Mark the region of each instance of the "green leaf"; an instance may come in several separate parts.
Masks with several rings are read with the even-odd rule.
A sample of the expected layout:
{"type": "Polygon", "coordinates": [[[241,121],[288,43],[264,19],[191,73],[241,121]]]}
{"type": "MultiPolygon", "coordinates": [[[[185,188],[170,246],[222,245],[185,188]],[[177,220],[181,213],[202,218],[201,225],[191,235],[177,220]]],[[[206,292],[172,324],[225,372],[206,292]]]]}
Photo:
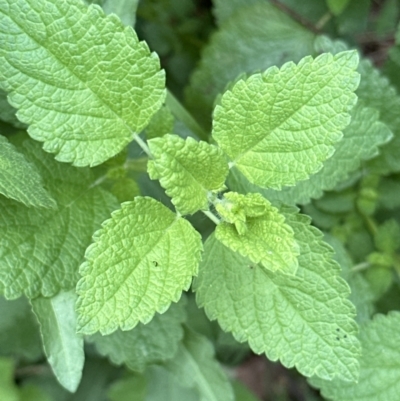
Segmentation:
{"type": "Polygon", "coordinates": [[[190,388],[191,389],[185,387],[180,380],[180,377],[175,377],[163,367],[154,365],[146,371],[146,377],[148,381],[148,392],[145,401],[165,401],[169,400],[178,401],[199,401],[200,399],[197,391],[190,388]]]}
{"type": "MultiPolygon", "coordinates": [[[[379,111],[379,118],[381,122],[387,125],[394,135],[391,141],[379,149],[380,155],[368,163],[368,167],[373,173],[382,174],[386,174],[400,171],[400,159],[398,156],[400,153],[400,115],[396,112],[400,107],[400,96],[398,96],[395,89],[389,82],[387,78],[383,76],[379,70],[373,67],[372,63],[366,59],[362,59],[359,65],[358,70],[361,76],[360,85],[356,93],[363,105],[379,111]]],[[[320,37],[315,42],[315,47],[318,52],[330,52],[335,53],[346,48],[346,46],[343,42],[333,41],[326,37],[320,37]]]]}
{"type": "Polygon", "coordinates": [[[374,241],[377,249],[385,253],[390,254],[394,253],[396,250],[400,248],[400,225],[395,219],[391,219],[386,221],[381,225],[379,226],[377,231],[375,235],[374,241]]]}
{"type": "Polygon", "coordinates": [[[146,401],[147,386],[148,388],[146,377],[137,375],[139,376],[130,376],[117,381],[113,383],[108,392],[108,396],[111,401],[146,401]]]}
{"type": "Polygon", "coordinates": [[[357,314],[356,321],[360,324],[369,320],[374,312],[374,307],[373,303],[375,296],[374,292],[366,278],[359,272],[353,270],[354,264],[346,250],[340,241],[336,238],[330,235],[325,235],[324,240],[335,250],[334,258],[340,265],[342,269],[342,276],[350,286],[351,290],[349,299],[356,307],[357,314]]]}
{"type": "Polygon", "coordinates": [[[22,154],[17,151],[11,143],[9,143],[5,137],[0,136],[0,193],[8,197],[23,203],[27,206],[53,208],[57,205],[48,192],[44,189],[41,177],[35,166],[27,161],[22,154]]]}
{"type": "Polygon", "coordinates": [[[179,300],[182,290],[187,290],[191,284],[192,276],[197,274],[202,247],[201,237],[187,221],[177,216],[165,206],[150,197],[136,197],[134,201],[122,204],[122,208],[112,214],[112,218],[103,223],[103,228],[94,234],[94,242],[86,251],[86,260],[79,269],[83,279],[78,282],[77,290],[79,297],[77,304],[79,330],[86,335],[99,331],[103,334],[110,334],[119,327],[125,331],[134,328],[139,322],[148,323],[156,312],[164,313],[171,303],[179,300]]]}
{"type": "Polygon", "coordinates": [[[301,60],[298,65],[287,63],[280,69],[272,67],[263,73],[253,75],[246,80],[240,80],[229,90],[225,92],[214,111],[213,136],[235,165],[246,177],[250,182],[265,188],[279,189],[284,185],[294,185],[297,181],[305,179],[322,168],[322,163],[334,153],[334,144],[342,138],[341,132],[350,122],[350,111],[357,99],[353,92],[358,85],[359,75],[355,72],[358,62],[357,52],[341,52],[335,56],[325,53],[314,59],[310,56],[301,60]]]}
{"type": "Polygon", "coordinates": [[[54,373],[61,385],[71,392],[75,392],[80,382],[85,358],[83,346],[83,337],[76,333],[77,326],[75,309],[76,295],[74,292],[61,292],[54,297],[50,298],[39,297],[31,301],[33,310],[39,322],[40,326],[44,349],[48,361],[54,373]]]}
{"type": "Polygon", "coordinates": [[[38,325],[34,315],[26,298],[22,297],[14,301],[9,301],[0,296],[0,355],[8,356],[12,356],[19,359],[31,361],[37,360],[42,354],[42,347],[38,325]]]}
{"type": "Polygon", "coordinates": [[[14,362],[10,359],[4,358],[0,358],[0,399],[3,401],[19,401],[18,389],[17,388],[13,378],[14,372],[14,362]]]}
{"type": "Polygon", "coordinates": [[[288,276],[279,271],[271,272],[252,264],[248,258],[233,253],[211,235],[205,244],[205,253],[199,269],[199,276],[194,282],[194,289],[199,306],[203,307],[211,320],[217,319],[223,330],[232,332],[239,342],[247,341],[254,352],[259,353],[265,352],[268,358],[273,361],[280,360],[284,366],[290,368],[294,366],[305,376],[317,375],[327,379],[338,377],[348,380],[356,380],[358,372],[359,343],[356,337],[357,327],[353,319],[355,312],[354,307],[347,299],[349,295],[349,288],[340,276],[340,268],[332,259],[332,249],[322,241],[322,234],[315,228],[310,226],[308,217],[294,213],[293,209],[284,207],[281,211],[294,232],[296,241],[300,246],[299,267],[296,276],[288,276]]]}
{"type": "Polygon", "coordinates": [[[139,1],[140,0],[105,0],[102,7],[107,14],[111,14],[113,13],[117,15],[125,25],[130,26],[134,26],[136,21],[136,11],[139,1]]]}
{"type": "Polygon", "coordinates": [[[184,303],[180,303],[171,305],[167,312],[163,314],[156,314],[149,324],[139,324],[133,329],[129,331],[124,331],[118,330],[110,335],[104,336],[97,333],[88,340],[94,342],[96,347],[101,354],[110,358],[112,362],[119,365],[124,364],[133,370],[142,372],[147,366],[153,363],[162,362],[173,357],[178,348],[178,344],[183,336],[183,331],[182,324],[185,320],[186,316],[184,303]]]}
{"type": "Polygon", "coordinates": [[[28,132],[34,139],[44,142],[44,150],[57,154],[58,161],[71,162],[76,166],[97,165],[118,153],[146,126],[165,98],[164,72],[160,71],[159,60],[155,54],[151,54],[146,44],[139,41],[132,28],[123,26],[116,16],[106,16],[99,6],[86,6],[79,0],[60,2],[56,0],[1,0],[0,11],[3,28],[0,33],[0,41],[3,45],[0,51],[0,86],[8,92],[11,105],[18,109],[18,118],[23,122],[30,125],[28,132]]]}
{"type": "Polygon", "coordinates": [[[16,117],[15,115],[16,111],[9,103],[7,99],[7,93],[1,90],[0,91],[0,120],[11,124],[15,127],[19,128],[23,128],[26,126],[20,122],[16,117]]]}
{"type": "Polygon", "coordinates": [[[182,386],[197,389],[200,395],[200,401],[223,401],[234,400],[234,396],[232,388],[220,365],[214,358],[214,351],[212,345],[206,338],[195,333],[187,329],[183,340],[174,359],[170,360],[164,364],[166,368],[178,381],[182,386]]]}
{"type": "Polygon", "coordinates": [[[23,386],[20,390],[19,397],[19,401],[54,401],[46,392],[39,387],[36,386],[32,384],[28,384],[23,386]]]}
{"type": "Polygon", "coordinates": [[[362,327],[360,331],[360,339],[362,347],[362,355],[360,361],[360,375],[357,383],[350,383],[339,380],[327,381],[315,378],[311,378],[311,384],[321,389],[323,396],[336,401],[380,401],[397,400],[400,393],[400,354],[398,345],[400,341],[400,312],[391,312],[388,316],[376,315],[372,321],[362,327]]]}
{"type": "MultiPolygon", "coordinates": [[[[262,193],[270,199],[282,201],[287,204],[305,204],[310,202],[311,198],[318,198],[322,196],[325,191],[332,190],[341,182],[347,179],[351,173],[357,170],[363,160],[368,160],[378,155],[379,151],[379,146],[387,143],[392,138],[392,134],[386,125],[379,121],[379,114],[377,110],[363,106],[361,101],[354,108],[352,112],[352,119],[349,125],[344,131],[343,139],[336,144],[333,156],[326,161],[320,171],[313,175],[308,180],[299,182],[293,187],[285,187],[281,191],[267,190],[262,193]]],[[[243,183],[250,190],[254,190],[254,186],[243,183]]]]}
{"type": "Polygon", "coordinates": [[[161,138],[152,139],[148,143],[155,160],[149,160],[148,169],[151,179],[159,179],[162,186],[166,189],[166,193],[172,198],[172,202],[181,214],[192,214],[200,210],[207,210],[209,198],[213,192],[218,192],[225,188],[224,183],[228,173],[228,165],[222,151],[218,148],[203,141],[199,142],[190,137],[185,140],[175,135],[166,135],[161,138]]]}
{"type": "MultiPolygon", "coordinates": [[[[188,106],[198,118],[198,120],[206,123],[210,122],[214,101],[217,95],[223,92],[226,85],[244,73],[253,73],[275,65],[281,65],[287,61],[297,62],[303,57],[313,52],[313,43],[315,35],[283,12],[266,1],[259,1],[258,3],[242,9],[223,24],[220,29],[212,36],[209,44],[205,47],[198,67],[192,76],[190,85],[187,91],[188,106]]],[[[226,3],[234,3],[231,1],[222,0],[226,3]]]]}
{"type": "Polygon", "coordinates": [[[78,169],[55,161],[52,156],[43,152],[38,144],[31,141],[26,141],[18,150],[23,153],[28,162],[36,166],[50,195],[57,201],[58,209],[28,208],[10,199],[0,199],[0,224],[2,235],[0,239],[0,289],[8,299],[16,298],[24,294],[31,298],[39,296],[52,297],[62,289],[71,290],[78,280],[78,268],[83,259],[86,247],[90,244],[93,233],[118,205],[114,197],[100,188],[93,185],[95,178],[89,169],[78,169]]]}
{"type": "Polygon", "coordinates": [[[252,194],[242,195],[229,192],[217,207],[218,212],[227,220],[216,226],[215,237],[226,246],[236,252],[248,257],[254,263],[260,263],[267,269],[273,271],[279,270],[288,274],[295,274],[298,266],[299,248],[295,240],[293,230],[285,221],[285,217],[265,199],[260,194],[252,194]],[[224,212],[224,208],[228,213],[224,212]]]}
{"type": "Polygon", "coordinates": [[[164,135],[172,132],[174,124],[174,118],[169,108],[164,105],[158,111],[152,118],[149,124],[146,128],[145,133],[146,131],[146,138],[149,139],[160,137],[164,135]]]}
{"type": "Polygon", "coordinates": [[[352,0],[326,0],[328,6],[331,12],[336,16],[342,14],[350,2],[352,0]]]}

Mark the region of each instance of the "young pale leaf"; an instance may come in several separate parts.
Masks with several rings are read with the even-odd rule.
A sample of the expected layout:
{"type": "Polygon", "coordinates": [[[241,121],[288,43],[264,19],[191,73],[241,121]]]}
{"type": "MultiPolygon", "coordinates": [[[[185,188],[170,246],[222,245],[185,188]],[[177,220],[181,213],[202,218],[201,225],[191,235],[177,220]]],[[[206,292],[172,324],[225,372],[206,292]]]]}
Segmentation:
{"type": "Polygon", "coordinates": [[[231,332],[239,342],[247,341],[255,353],[265,353],[271,361],[279,360],[288,368],[295,366],[304,376],[316,375],[328,380],[337,377],[347,380],[356,380],[358,373],[359,342],[356,337],[357,327],[353,319],[355,312],[354,307],[347,299],[350,289],[340,276],[340,268],[332,259],[332,249],[322,241],[322,235],[316,228],[309,226],[309,219],[305,216],[294,213],[293,209],[283,208],[281,211],[294,232],[296,241],[300,246],[299,267],[296,276],[286,275],[279,271],[271,272],[253,264],[248,258],[233,253],[211,235],[205,244],[205,254],[199,270],[199,275],[194,284],[198,305],[204,307],[209,318],[213,320],[217,319],[223,329],[231,332]]]}
{"type": "Polygon", "coordinates": [[[183,386],[197,389],[200,395],[200,401],[233,401],[234,397],[233,390],[219,363],[214,358],[214,351],[212,345],[206,338],[187,329],[185,335],[183,342],[181,344],[175,357],[164,364],[166,368],[178,381],[183,386]]]}
{"type": "MultiPolygon", "coordinates": [[[[272,66],[279,66],[288,61],[298,62],[301,58],[313,53],[313,44],[315,35],[295,21],[289,16],[266,1],[257,1],[257,4],[250,4],[250,0],[246,0],[246,6],[229,18],[211,38],[210,44],[205,47],[199,66],[195,71],[191,79],[191,83],[187,91],[188,105],[199,121],[209,123],[215,98],[224,91],[227,84],[235,80],[241,74],[262,71],[272,66]]],[[[217,3],[223,3],[224,9],[231,11],[244,2],[239,0],[222,0],[217,3]]],[[[316,9],[315,1],[313,2],[316,9]]]]}
{"type": "Polygon", "coordinates": [[[360,375],[357,383],[350,383],[339,380],[327,381],[316,378],[311,378],[311,384],[321,389],[323,396],[336,401],[379,401],[398,400],[400,392],[400,352],[398,347],[400,340],[400,312],[391,312],[388,316],[376,315],[374,319],[360,329],[360,337],[362,348],[362,355],[360,361],[360,375]]]}
{"type": "Polygon", "coordinates": [[[22,154],[17,151],[11,143],[9,143],[5,137],[0,136],[0,193],[8,197],[23,203],[27,206],[53,208],[57,206],[54,200],[44,188],[40,175],[35,166],[27,161],[22,154]]]}
{"type": "Polygon", "coordinates": [[[122,204],[122,209],[113,213],[112,218],[103,224],[103,228],[94,234],[94,243],[87,249],[86,258],[80,269],[82,277],[77,286],[79,297],[77,304],[79,330],[85,334],[92,334],[98,330],[103,334],[109,334],[120,328],[125,331],[134,328],[139,322],[148,323],[156,312],[163,313],[172,302],[177,302],[183,290],[188,290],[193,277],[197,273],[202,247],[201,237],[187,221],[177,216],[161,203],[149,197],[136,197],[134,201],[122,204]]]}
{"type": "Polygon", "coordinates": [[[41,357],[42,353],[42,344],[40,336],[38,324],[27,299],[23,297],[13,301],[9,301],[0,296],[0,355],[11,356],[24,360],[34,361],[41,357]]]}
{"type": "MultiPolygon", "coordinates": [[[[230,201],[234,199],[228,195],[233,194],[229,192],[226,196],[229,200],[222,204],[229,214],[228,215],[231,219],[218,225],[215,234],[216,238],[229,248],[249,258],[254,263],[260,263],[267,269],[273,271],[279,270],[288,274],[295,274],[298,266],[299,247],[295,239],[293,230],[289,225],[285,223],[285,217],[273,206],[259,194],[252,194],[242,195],[233,193],[234,195],[242,197],[235,203],[230,201]],[[263,205],[260,204],[259,199],[254,199],[256,196],[264,201],[263,205]],[[251,212],[246,216],[246,210],[251,212]]],[[[219,204],[217,209],[223,217],[227,215],[219,204]]]]}
{"type": "Polygon", "coordinates": [[[314,59],[310,56],[302,59],[298,65],[287,63],[280,69],[273,67],[261,74],[254,74],[246,80],[240,80],[222,96],[220,105],[215,107],[213,125],[213,136],[235,165],[246,177],[250,182],[265,188],[279,189],[285,185],[294,185],[297,181],[306,179],[321,168],[324,161],[334,153],[334,145],[342,136],[342,131],[350,122],[350,112],[357,99],[354,93],[359,81],[359,75],[355,70],[358,64],[358,56],[355,51],[341,52],[335,56],[325,53],[314,59]]]}
{"type": "Polygon", "coordinates": [[[19,110],[17,114],[21,121],[30,125],[28,132],[34,139],[44,142],[44,150],[57,154],[58,161],[73,162],[76,166],[97,165],[119,152],[146,126],[165,98],[164,72],[160,70],[159,60],[155,54],[151,54],[146,44],[138,41],[132,27],[124,27],[115,15],[106,16],[99,6],[85,6],[81,0],[60,1],[56,0],[1,0],[0,5],[2,28],[0,35],[0,86],[9,93],[10,103],[19,110]]]}
{"type": "Polygon", "coordinates": [[[110,335],[104,336],[97,333],[88,340],[93,341],[100,354],[107,356],[116,364],[125,364],[131,369],[135,371],[143,371],[149,365],[154,363],[161,362],[173,357],[177,351],[179,342],[183,336],[183,331],[182,324],[185,320],[186,316],[184,303],[181,302],[177,304],[172,304],[168,311],[163,314],[156,314],[152,320],[146,325],[140,323],[133,329],[129,331],[124,331],[118,330],[110,335]]]}
{"type": "Polygon", "coordinates": [[[176,135],[166,135],[163,137],[150,140],[148,143],[155,160],[149,160],[148,167],[149,174],[152,179],[159,179],[162,186],[166,189],[166,193],[172,198],[172,202],[180,213],[185,214],[192,214],[200,210],[204,210],[208,209],[208,196],[209,192],[217,192],[223,189],[225,180],[228,174],[228,165],[222,151],[217,147],[202,141],[199,142],[190,137],[185,140],[176,135]]]}
{"type": "Polygon", "coordinates": [[[93,185],[95,179],[89,168],[79,169],[56,162],[51,155],[47,154],[41,150],[39,144],[29,140],[19,149],[28,161],[36,166],[49,193],[57,202],[58,209],[28,208],[10,199],[0,199],[0,229],[2,233],[0,240],[0,289],[8,299],[16,298],[24,294],[31,298],[39,296],[52,297],[62,289],[69,290],[75,286],[78,280],[78,269],[93,233],[118,205],[114,197],[100,188],[93,185]]]}
{"type": "Polygon", "coordinates": [[[83,346],[83,336],[76,333],[77,326],[75,309],[76,295],[74,292],[61,292],[54,297],[50,298],[38,297],[31,301],[33,310],[39,322],[43,343],[44,350],[48,361],[54,373],[61,385],[71,392],[75,392],[80,382],[85,358],[83,346]]]}
{"type": "MultiPolygon", "coordinates": [[[[354,108],[352,112],[352,119],[349,125],[344,131],[343,139],[336,144],[333,156],[327,160],[321,170],[314,175],[310,176],[308,180],[298,182],[295,187],[285,187],[281,191],[269,190],[263,191],[264,196],[268,197],[268,199],[281,201],[287,204],[305,204],[310,202],[311,198],[320,198],[325,191],[334,189],[336,185],[348,178],[350,174],[359,168],[362,161],[371,159],[379,153],[378,147],[389,142],[393,135],[387,126],[379,121],[379,114],[377,110],[371,108],[365,107],[359,102],[354,108]]],[[[247,190],[255,190],[253,184],[242,181],[242,186],[247,188],[247,190]]]]}

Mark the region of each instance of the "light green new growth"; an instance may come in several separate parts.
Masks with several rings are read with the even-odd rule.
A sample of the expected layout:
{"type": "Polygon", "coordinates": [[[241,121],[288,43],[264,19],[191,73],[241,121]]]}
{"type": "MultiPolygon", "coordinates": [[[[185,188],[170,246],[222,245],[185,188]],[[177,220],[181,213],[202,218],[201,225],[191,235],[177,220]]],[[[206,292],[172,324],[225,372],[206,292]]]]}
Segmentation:
{"type": "Polygon", "coordinates": [[[182,324],[186,320],[185,303],[181,302],[177,304],[172,304],[165,314],[156,314],[152,320],[146,325],[139,323],[136,327],[129,331],[124,331],[118,330],[110,335],[104,336],[98,333],[88,339],[94,343],[100,354],[109,357],[112,362],[119,365],[124,364],[129,368],[135,371],[144,371],[148,365],[165,361],[173,357],[178,349],[178,345],[184,334],[182,324]]]}
{"type": "Polygon", "coordinates": [[[9,143],[5,137],[0,136],[0,193],[8,197],[23,203],[28,206],[52,208],[56,207],[56,203],[44,188],[41,178],[35,166],[27,161],[22,154],[17,151],[11,143],[9,143]]]}
{"type": "Polygon", "coordinates": [[[94,234],[94,242],[86,251],[86,260],[79,269],[82,277],[77,286],[78,300],[77,305],[79,330],[86,335],[99,331],[103,334],[110,334],[119,327],[123,330],[132,330],[139,322],[148,323],[156,312],[163,313],[172,302],[177,302],[183,290],[187,290],[191,284],[192,278],[197,273],[202,247],[201,237],[187,221],[179,217],[159,202],[149,197],[136,197],[134,201],[123,203],[121,209],[113,213],[112,218],[103,223],[103,228],[94,234]]]}
{"type": "Polygon", "coordinates": [[[0,399],[3,401],[20,401],[18,389],[14,379],[15,361],[8,358],[0,357],[0,399]]]}
{"type": "Polygon", "coordinates": [[[185,140],[176,135],[166,135],[161,138],[152,139],[148,143],[154,159],[149,161],[147,168],[151,179],[159,179],[162,186],[166,189],[166,193],[172,198],[172,202],[181,214],[192,214],[200,210],[208,210],[208,204],[210,195],[225,188],[224,183],[228,173],[228,165],[222,151],[217,147],[202,141],[199,142],[190,137],[185,140]]]}
{"type": "Polygon", "coordinates": [[[76,333],[76,317],[75,308],[76,296],[75,292],[61,292],[54,297],[50,298],[39,297],[31,301],[33,310],[39,322],[43,343],[43,347],[49,363],[54,373],[61,385],[71,392],[75,392],[81,380],[83,366],[85,361],[83,336],[76,333]]]}
{"type": "Polygon", "coordinates": [[[360,328],[360,339],[362,347],[362,355],[360,361],[360,375],[358,383],[352,383],[344,382],[340,380],[328,381],[312,378],[311,384],[321,389],[323,396],[336,401],[382,401],[397,400],[400,393],[400,353],[399,349],[400,337],[400,312],[390,312],[387,316],[381,315],[376,315],[372,321],[360,328]]]}
{"type": "Polygon", "coordinates": [[[60,1],[56,0],[1,0],[0,5],[0,16],[2,23],[0,34],[0,87],[9,93],[10,103],[19,110],[17,116],[21,121],[30,125],[28,132],[34,139],[44,142],[44,149],[49,152],[56,153],[58,161],[71,162],[78,166],[97,165],[119,152],[146,126],[165,98],[165,83],[164,72],[160,70],[158,57],[150,52],[145,42],[139,42],[136,35],[131,27],[124,27],[115,15],[106,16],[99,6],[85,6],[81,0],[60,1]]]}
{"type": "Polygon", "coordinates": [[[225,220],[216,227],[215,237],[230,249],[248,257],[255,264],[260,263],[267,269],[273,271],[279,270],[287,274],[295,274],[298,266],[299,247],[294,237],[294,233],[291,227],[285,223],[285,217],[265,199],[260,194],[252,194],[242,195],[235,193],[227,193],[222,201],[216,205],[217,210],[225,220]]]}
{"type": "Polygon", "coordinates": [[[297,181],[306,179],[321,168],[324,161],[333,154],[335,143],[341,139],[343,130],[350,122],[350,112],[357,99],[354,93],[358,85],[359,75],[355,70],[358,64],[358,56],[355,50],[334,55],[324,53],[315,59],[309,56],[302,59],[298,65],[287,63],[280,69],[273,67],[261,74],[254,74],[246,80],[240,80],[222,96],[220,104],[215,107],[212,135],[234,164],[246,177],[250,182],[265,188],[279,189],[285,185],[294,185],[297,181]]]}
{"type": "Polygon", "coordinates": [[[57,203],[57,208],[51,209],[37,208],[33,209],[6,198],[0,199],[0,230],[2,234],[0,238],[0,289],[8,299],[14,299],[24,294],[31,298],[39,296],[52,297],[62,289],[67,290],[74,288],[78,279],[78,270],[93,233],[118,205],[114,197],[109,193],[93,185],[95,178],[89,168],[78,168],[56,162],[52,156],[42,151],[39,144],[29,139],[18,149],[24,156],[38,171],[48,192],[57,203]]]}
{"type": "MultiPolygon", "coordinates": [[[[379,121],[379,114],[377,110],[363,106],[361,101],[354,108],[352,112],[352,119],[349,125],[344,131],[343,139],[336,144],[336,150],[332,157],[327,160],[320,171],[313,175],[307,180],[298,182],[296,186],[283,188],[281,191],[269,190],[264,191],[263,194],[270,199],[279,200],[287,204],[304,204],[309,203],[311,198],[318,198],[322,196],[324,191],[335,189],[336,185],[348,178],[350,174],[359,168],[362,161],[370,159],[379,154],[378,146],[388,143],[393,135],[386,125],[379,121]]],[[[254,185],[242,184],[249,190],[254,190],[254,185]]]]}
{"type": "Polygon", "coordinates": [[[214,351],[211,343],[205,338],[187,329],[185,333],[185,337],[181,343],[177,353],[174,358],[166,362],[164,365],[173,376],[183,386],[197,389],[200,396],[200,401],[234,401],[234,396],[232,388],[228,380],[221,367],[214,358],[214,351]]]}
{"type": "Polygon", "coordinates": [[[349,289],[345,281],[340,278],[340,268],[332,259],[332,249],[323,242],[321,233],[315,228],[308,225],[310,220],[305,216],[294,213],[293,209],[283,208],[282,212],[295,234],[295,238],[300,247],[299,267],[295,276],[289,276],[280,271],[270,272],[252,263],[248,258],[233,253],[212,235],[206,242],[204,256],[199,269],[199,275],[194,282],[194,289],[198,305],[204,308],[211,321],[217,319],[222,329],[232,332],[236,339],[241,342],[247,341],[254,352],[259,353],[265,352],[268,358],[273,361],[280,360],[284,366],[289,368],[294,366],[305,376],[317,375],[328,380],[337,377],[350,381],[357,380],[360,346],[356,336],[357,328],[353,318],[355,314],[354,306],[347,300],[349,289]]]}
{"type": "Polygon", "coordinates": [[[239,235],[244,235],[247,231],[246,221],[248,217],[259,217],[268,214],[271,205],[260,193],[249,193],[244,195],[234,192],[225,193],[221,201],[217,199],[214,201],[216,210],[226,223],[234,224],[239,235]]]}

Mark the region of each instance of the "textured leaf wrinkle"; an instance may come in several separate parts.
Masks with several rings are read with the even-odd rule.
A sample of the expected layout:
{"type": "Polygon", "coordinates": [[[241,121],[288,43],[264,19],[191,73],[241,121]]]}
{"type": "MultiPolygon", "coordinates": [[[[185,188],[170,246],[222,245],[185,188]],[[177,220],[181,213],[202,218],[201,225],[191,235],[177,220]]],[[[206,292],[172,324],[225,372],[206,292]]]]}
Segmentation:
{"type": "Polygon", "coordinates": [[[279,189],[285,185],[294,185],[297,181],[305,179],[322,168],[322,163],[334,153],[334,144],[342,138],[342,131],[350,122],[350,111],[356,102],[357,97],[354,92],[359,82],[359,75],[355,70],[358,64],[358,57],[355,51],[340,53],[334,56],[326,52],[315,59],[309,56],[304,58],[296,65],[291,62],[286,64],[280,69],[273,67],[260,74],[251,75],[248,79],[239,81],[229,90],[224,93],[214,111],[213,130],[213,137],[226,153],[233,163],[246,177],[250,182],[265,188],[279,189]]]}
{"type": "Polygon", "coordinates": [[[25,1],[21,0],[3,0],[0,4],[0,11],[5,29],[0,34],[0,41],[5,44],[0,53],[0,86],[9,93],[10,103],[19,110],[17,115],[20,120],[30,125],[28,132],[34,139],[44,142],[45,151],[57,154],[56,159],[65,162],[73,162],[76,166],[98,165],[117,153],[136,137],[160,107],[165,98],[165,74],[160,68],[158,57],[150,52],[145,42],[140,42],[131,27],[124,27],[116,15],[106,16],[100,7],[93,5],[88,7],[78,0],[63,2],[52,0],[25,1]],[[26,59],[37,61],[27,68],[26,59]]]}

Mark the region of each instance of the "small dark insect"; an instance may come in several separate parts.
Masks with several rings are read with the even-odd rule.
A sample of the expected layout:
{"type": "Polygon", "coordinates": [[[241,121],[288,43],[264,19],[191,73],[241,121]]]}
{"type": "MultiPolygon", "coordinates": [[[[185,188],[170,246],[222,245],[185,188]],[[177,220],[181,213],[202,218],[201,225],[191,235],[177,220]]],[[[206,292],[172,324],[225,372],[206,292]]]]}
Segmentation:
{"type": "Polygon", "coordinates": [[[338,340],[340,340],[340,338],[338,337],[335,338],[338,340]]]}
{"type": "Polygon", "coordinates": [[[153,261],[154,266],[157,267],[158,266],[158,262],[157,261],[153,261]]]}
{"type": "Polygon", "coordinates": [[[335,330],[338,332],[341,330],[338,328],[335,330]]]}
{"type": "Polygon", "coordinates": [[[251,269],[255,268],[251,265],[247,266],[251,269]]]}
{"type": "Polygon", "coordinates": [[[345,334],[343,338],[347,338],[347,334],[346,336],[345,334]]]}

